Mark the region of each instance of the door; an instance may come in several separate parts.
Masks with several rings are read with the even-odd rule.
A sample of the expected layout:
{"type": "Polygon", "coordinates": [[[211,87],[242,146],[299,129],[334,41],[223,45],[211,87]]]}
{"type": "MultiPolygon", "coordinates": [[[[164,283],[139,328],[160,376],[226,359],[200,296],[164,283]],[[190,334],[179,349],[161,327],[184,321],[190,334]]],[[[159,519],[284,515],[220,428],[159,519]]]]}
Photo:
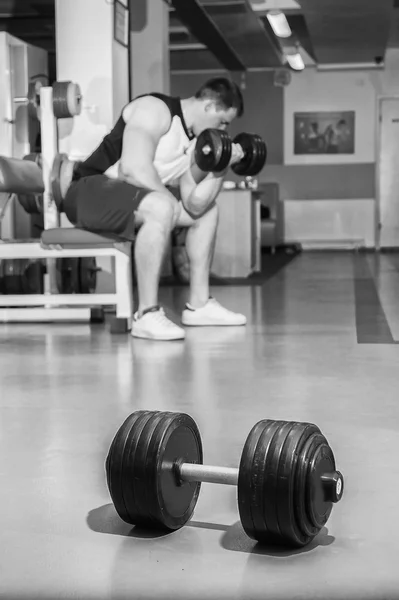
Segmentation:
{"type": "Polygon", "coordinates": [[[378,173],[377,231],[377,247],[399,247],[399,98],[383,98],[380,102],[380,109],[379,126],[380,131],[379,140],[378,173]]]}

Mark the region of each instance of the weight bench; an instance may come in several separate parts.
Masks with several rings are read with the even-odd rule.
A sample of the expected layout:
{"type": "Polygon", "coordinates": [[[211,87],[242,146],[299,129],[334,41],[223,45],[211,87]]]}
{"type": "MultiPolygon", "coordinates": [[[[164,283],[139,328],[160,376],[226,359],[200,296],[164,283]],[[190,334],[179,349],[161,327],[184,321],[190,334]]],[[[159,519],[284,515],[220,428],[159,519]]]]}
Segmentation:
{"type": "MultiPolygon", "coordinates": [[[[114,306],[117,314],[111,320],[111,332],[125,332],[130,330],[133,311],[132,265],[131,263],[132,249],[131,242],[101,235],[73,227],[56,227],[44,230],[40,240],[0,240],[0,261],[4,259],[45,259],[48,265],[58,258],[81,257],[113,257],[115,267],[115,293],[75,294],[60,294],[51,280],[45,275],[45,294],[7,295],[0,295],[0,322],[45,322],[62,321],[89,322],[98,317],[99,309],[105,306],[114,306]]],[[[35,163],[7,157],[0,157],[0,193],[9,195],[43,193],[44,189],[42,172],[35,163]]]]}

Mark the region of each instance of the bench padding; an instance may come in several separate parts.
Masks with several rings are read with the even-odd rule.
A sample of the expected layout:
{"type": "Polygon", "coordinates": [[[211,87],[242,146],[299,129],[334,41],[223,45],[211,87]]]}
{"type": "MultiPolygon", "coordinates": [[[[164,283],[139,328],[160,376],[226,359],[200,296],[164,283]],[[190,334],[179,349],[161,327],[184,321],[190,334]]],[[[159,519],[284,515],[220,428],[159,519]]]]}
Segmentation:
{"type": "Polygon", "coordinates": [[[11,194],[39,194],[44,192],[44,188],[42,172],[38,165],[32,161],[0,156],[0,192],[11,194]]]}
{"type": "Polygon", "coordinates": [[[72,227],[68,228],[54,228],[43,231],[41,238],[42,244],[46,246],[51,246],[56,245],[67,248],[81,248],[94,247],[109,248],[121,243],[122,239],[110,236],[105,237],[101,235],[81,229],[72,227]]]}

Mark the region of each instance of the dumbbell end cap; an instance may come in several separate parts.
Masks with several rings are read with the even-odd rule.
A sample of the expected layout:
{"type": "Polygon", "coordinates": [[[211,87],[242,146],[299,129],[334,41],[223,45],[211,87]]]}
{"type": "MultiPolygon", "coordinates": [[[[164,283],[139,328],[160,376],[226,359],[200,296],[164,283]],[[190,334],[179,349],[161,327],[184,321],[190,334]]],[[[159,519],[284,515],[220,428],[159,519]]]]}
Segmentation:
{"type": "Polygon", "coordinates": [[[343,495],[344,486],[344,482],[343,475],[338,471],[331,473],[326,473],[321,476],[322,483],[324,494],[324,498],[326,502],[336,503],[340,501],[343,495]]]}

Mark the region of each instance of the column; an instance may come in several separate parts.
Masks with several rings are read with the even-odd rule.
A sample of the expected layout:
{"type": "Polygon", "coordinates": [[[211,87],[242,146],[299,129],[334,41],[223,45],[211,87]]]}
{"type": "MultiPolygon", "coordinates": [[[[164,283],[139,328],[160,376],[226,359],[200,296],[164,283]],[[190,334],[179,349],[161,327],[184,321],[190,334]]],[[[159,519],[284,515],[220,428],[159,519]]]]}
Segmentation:
{"type": "Polygon", "coordinates": [[[169,8],[165,0],[140,0],[135,8],[131,7],[131,31],[130,38],[131,48],[130,52],[132,97],[149,92],[158,92],[169,94],[170,88],[169,31],[169,8]],[[145,17],[138,14],[138,10],[145,11],[145,17]]]}
{"type": "Polygon", "coordinates": [[[120,0],[113,2],[106,0],[55,0],[56,14],[56,65],[58,81],[72,81],[79,84],[83,98],[83,109],[79,116],[59,122],[59,151],[67,153],[71,159],[81,159],[91,153],[113,126],[120,114],[122,108],[129,100],[129,62],[128,45],[129,37],[127,0],[120,0]]]}

